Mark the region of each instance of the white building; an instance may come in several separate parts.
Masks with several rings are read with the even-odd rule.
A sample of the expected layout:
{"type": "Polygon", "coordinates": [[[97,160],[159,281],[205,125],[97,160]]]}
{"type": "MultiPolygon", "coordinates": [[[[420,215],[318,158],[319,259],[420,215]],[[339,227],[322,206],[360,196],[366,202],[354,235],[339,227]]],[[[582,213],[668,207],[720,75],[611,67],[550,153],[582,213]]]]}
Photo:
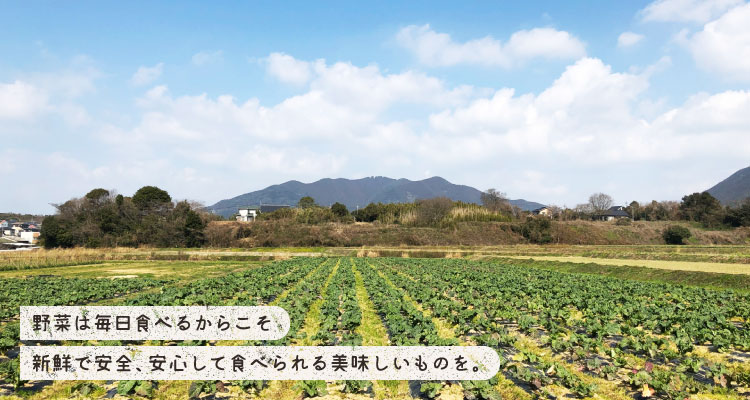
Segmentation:
{"type": "Polygon", "coordinates": [[[37,243],[40,232],[38,231],[24,231],[20,233],[20,237],[22,241],[25,241],[31,244],[33,244],[37,243]]]}
{"type": "Polygon", "coordinates": [[[259,213],[259,207],[254,206],[252,207],[247,207],[239,208],[236,217],[236,221],[247,222],[253,222],[259,213]]]}
{"type": "Polygon", "coordinates": [[[246,222],[251,222],[255,220],[257,216],[263,213],[269,213],[284,208],[291,208],[287,205],[260,205],[258,206],[250,206],[238,208],[238,213],[234,215],[237,221],[246,222]]]}

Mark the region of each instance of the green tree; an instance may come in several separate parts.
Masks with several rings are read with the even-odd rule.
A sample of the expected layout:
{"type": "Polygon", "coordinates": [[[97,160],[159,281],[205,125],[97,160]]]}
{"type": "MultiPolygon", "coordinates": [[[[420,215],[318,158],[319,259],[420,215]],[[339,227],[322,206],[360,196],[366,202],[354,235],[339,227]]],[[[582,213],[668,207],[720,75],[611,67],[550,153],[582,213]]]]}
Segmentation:
{"type": "Polygon", "coordinates": [[[625,209],[627,213],[631,216],[633,220],[638,220],[642,219],[642,208],[640,204],[636,201],[632,201],[625,209]]]}
{"type": "Polygon", "coordinates": [[[673,225],[668,227],[664,230],[662,235],[664,240],[666,244],[676,245],[680,245],[685,244],[684,241],[692,236],[692,235],[688,228],[681,226],[677,225],[673,225]]]}
{"type": "Polygon", "coordinates": [[[68,248],[76,245],[74,238],[70,235],[71,227],[60,216],[50,216],[45,218],[45,219],[40,232],[40,242],[46,249],[61,247],[68,248]]]}
{"type": "Polygon", "coordinates": [[[171,197],[166,191],[154,186],[144,186],[135,193],[132,198],[133,203],[140,209],[142,210],[150,208],[160,208],[171,202],[171,197]]]}
{"type": "Polygon", "coordinates": [[[695,193],[683,197],[679,209],[683,219],[699,222],[708,227],[714,227],[721,224],[724,218],[724,210],[719,200],[707,192],[695,193]]]}
{"type": "Polygon", "coordinates": [[[335,202],[331,207],[331,212],[338,217],[344,217],[349,215],[349,211],[345,205],[338,202],[335,202]]]}
{"type": "Polygon", "coordinates": [[[190,205],[185,201],[180,201],[176,206],[172,214],[175,226],[176,236],[180,238],[180,245],[187,247],[200,247],[204,242],[204,237],[203,232],[205,224],[198,213],[191,209],[190,205]]]}
{"type": "Polygon", "coordinates": [[[309,208],[316,206],[315,200],[311,197],[309,196],[305,196],[300,199],[297,206],[304,209],[309,208]]]}
{"type": "Polygon", "coordinates": [[[381,203],[370,203],[365,207],[358,210],[353,213],[357,221],[366,222],[373,222],[377,220],[385,211],[386,206],[381,203]]]}
{"type": "Polygon", "coordinates": [[[737,208],[732,208],[727,210],[727,215],[725,220],[727,224],[735,227],[744,226],[750,226],[750,198],[746,198],[737,208]]]}
{"type": "Polygon", "coordinates": [[[163,190],[153,187],[143,187],[133,197],[113,196],[111,192],[100,189],[93,190],[83,197],[71,199],[62,204],[56,205],[57,211],[56,215],[45,218],[40,235],[40,241],[46,248],[84,246],[89,247],[112,246],[136,246],[144,244],[157,246],[196,247],[204,244],[204,230],[207,222],[212,217],[200,213],[200,205],[182,201],[174,207],[168,194],[163,190]]]}
{"type": "Polygon", "coordinates": [[[522,223],[517,225],[513,225],[512,228],[515,232],[519,233],[531,243],[542,244],[546,244],[552,242],[553,239],[551,234],[552,230],[552,223],[550,219],[545,217],[532,217],[527,219],[522,223]]]}
{"type": "Polygon", "coordinates": [[[86,198],[93,201],[99,201],[103,198],[109,197],[110,193],[108,190],[100,188],[96,188],[88,192],[85,196],[85,198],[86,198]]]}

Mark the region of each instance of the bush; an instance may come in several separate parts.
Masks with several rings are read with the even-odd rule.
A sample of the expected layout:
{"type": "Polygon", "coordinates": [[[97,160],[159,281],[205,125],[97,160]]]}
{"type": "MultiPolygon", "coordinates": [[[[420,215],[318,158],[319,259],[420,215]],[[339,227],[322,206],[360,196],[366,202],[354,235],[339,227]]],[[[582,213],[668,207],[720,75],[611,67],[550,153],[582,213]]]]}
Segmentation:
{"type": "Polygon", "coordinates": [[[724,222],[733,227],[746,226],[750,226],[750,197],[744,201],[737,207],[728,210],[727,215],[724,222]]]}
{"type": "Polygon", "coordinates": [[[519,233],[531,243],[542,244],[550,243],[552,241],[551,230],[551,225],[552,223],[550,219],[542,216],[542,217],[529,218],[519,225],[515,225],[511,228],[517,233],[519,233]]]}
{"type": "Polygon", "coordinates": [[[300,208],[296,210],[296,216],[295,218],[296,222],[306,224],[318,224],[335,221],[336,217],[330,209],[318,206],[314,206],[306,208],[300,208]]]}
{"type": "Polygon", "coordinates": [[[692,235],[688,228],[682,226],[672,225],[665,229],[662,235],[664,239],[666,244],[680,245],[685,244],[683,240],[690,238],[692,235]]]}
{"type": "Polygon", "coordinates": [[[631,221],[630,218],[618,218],[615,223],[615,225],[620,226],[627,226],[631,225],[631,221]]]}
{"type": "Polygon", "coordinates": [[[349,211],[345,205],[338,202],[335,202],[331,207],[331,211],[338,217],[345,217],[349,215],[349,211]]]}

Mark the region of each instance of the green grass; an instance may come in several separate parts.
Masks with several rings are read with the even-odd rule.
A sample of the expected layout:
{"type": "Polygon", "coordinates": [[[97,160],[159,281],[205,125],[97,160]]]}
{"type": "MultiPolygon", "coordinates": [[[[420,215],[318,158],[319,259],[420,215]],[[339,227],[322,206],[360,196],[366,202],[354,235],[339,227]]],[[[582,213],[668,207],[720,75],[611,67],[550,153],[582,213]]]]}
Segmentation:
{"type": "Polygon", "coordinates": [[[750,291],[750,275],[712,273],[708,272],[673,270],[631,266],[604,265],[593,263],[578,263],[554,261],[541,261],[503,258],[497,260],[506,263],[512,263],[518,265],[526,265],[530,267],[570,273],[578,273],[608,276],[621,279],[676,284],[717,289],[731,289],[743,291],[750,291]]]}

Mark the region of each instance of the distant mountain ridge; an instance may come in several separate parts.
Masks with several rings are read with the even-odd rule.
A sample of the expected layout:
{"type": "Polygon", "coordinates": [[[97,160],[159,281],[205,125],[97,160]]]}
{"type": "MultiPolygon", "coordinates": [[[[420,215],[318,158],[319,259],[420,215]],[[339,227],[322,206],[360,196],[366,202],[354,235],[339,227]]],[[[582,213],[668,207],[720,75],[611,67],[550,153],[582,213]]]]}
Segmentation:
{"type": "Polygon", "coordinates": [[[708,190],[709,193],[720,201],[725,205],[735,205],[750,197],[750,166],[737,171],[726,179],[720,182],[708,190]]]}
{"type": "MultiPolygon", "coordinates": [[[[401,202],[411,202],[421,199],[444,196],[456,201],[471,203],[480,203],[480,196],[482,192],[470,186],[454,184],[440,177],[436,177],[415,181],[377,176],[358,179],[327,178],[311,183],[304,183],[294,180],[268,187],[264,189],[243,194],[230,199],[222,200],[206,209],[227,218],[237,212],[238,207],[265,204],[281,204],[296,205],[300,198],[311,195],[318,204],[327,206],[335,202],[344,203],[350,210],[365,206],[372,202],[390,203],[401,202]]],[[[524,210],[529,210],[542,207],[540,203],[518,199],[509,202],[524,210]]]]}

